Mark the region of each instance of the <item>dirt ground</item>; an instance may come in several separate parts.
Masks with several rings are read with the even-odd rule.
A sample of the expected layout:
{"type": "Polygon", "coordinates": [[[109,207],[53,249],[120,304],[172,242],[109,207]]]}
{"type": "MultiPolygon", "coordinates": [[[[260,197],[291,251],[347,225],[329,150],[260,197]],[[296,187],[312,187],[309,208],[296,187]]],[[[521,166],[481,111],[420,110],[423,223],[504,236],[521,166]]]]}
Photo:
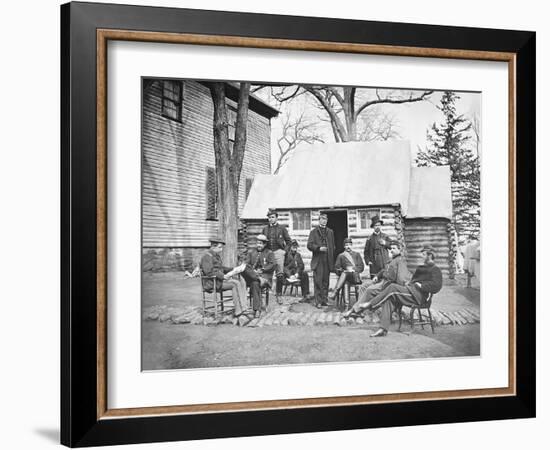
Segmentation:
{"type": "MultiPolygon", "coordinates": [[[[370,338],[369,334],[376,329],[376,325],[326,326],[276,326],[257,328],[240,327],[229,324],[210,326],[151,321],[143,320],[142,325],[142,370],[293,364],[423,358],[478,356],[480,352],[480,324],[471,324],[460,326],[437,326],[434,335],[428,327],[423,331],[417,326],[411,334],[409,324],[404,324],[400,333],[394,324],[385,338],[370,338]]],[[[197,280],[184,280],[180,277],[167,274],[144,274],[142,288],[142,308],[157,305],[177,306],[186,305],[201,305],[201,292],[197,280]]],[[[479,292],[458,286],[446,286],[438,296],[438,302],[447,302],[451,310],[461,304],[479,304],[479,292]]]]}

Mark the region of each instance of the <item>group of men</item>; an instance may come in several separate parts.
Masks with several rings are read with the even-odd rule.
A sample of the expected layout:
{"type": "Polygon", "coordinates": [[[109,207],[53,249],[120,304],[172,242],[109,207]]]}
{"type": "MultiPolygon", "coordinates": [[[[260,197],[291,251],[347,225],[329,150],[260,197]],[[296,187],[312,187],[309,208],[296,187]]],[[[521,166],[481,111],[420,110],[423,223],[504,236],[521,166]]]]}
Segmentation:
{"type": "MultiPolygon", "coordinates": [[[[328,300],[343,290],[344,302],[349,305],[349,285],[361,285],[359,298],[345,311],[344,316],[361,315],[364,310],[381,310],[380,328],[370,336],[377,337],[385,336],[388,332],[392,311],[402,306],[421,305],[426,301],[429,295],[438,292],[442,286],[442,272],[435,264],[435,250],[430,246],[425,246],[422,250],[424,261],[411,276],[399,242],[391,239],[381,231],[382,221],[377,215],[371,221],[373,232],[367,240],[364,249],[364,264],[362,256],[352,248],[352,238],[344,239],[344,251],[335,258],[334,231],[327,226],[329,216],[320,212],[318,225],[311,230],[306,247],[312,252],[311,267],[314,280],[314,305],[320,309],[328,305],[328,300]],[[335,272],[338,276],[335,288],[329,295],[330,272],[335,272]],[[372,279],[363,284],[360,274],[364,271],[366,262],[372,279]]],[[[274,273],[276,278],[276,300],[281,303],[282,287],[290,282],[300,284],[304,300],[309,299],[309,278],[298,250],[298,242],[290,238],[287,228],[279,223],[276,210],[269,210],[267,215],[269,223],[256,238],[256,246],[239,259],[242,266],[238,277],[229,276],[233,268],[223,267],[220,254],[224,244],[222,240],[212,239],[210,248],[201,259],[201,269],[204,276],[203,289],[213,290],[212,276],[216,278],[217,290],[231,290],[235,304],[235,314],[240,315],[248,310],[246,287],[250,289],[252,308],[255,317],[260,317],[262,309],[262,290],[271,288],[274,273]]]]}

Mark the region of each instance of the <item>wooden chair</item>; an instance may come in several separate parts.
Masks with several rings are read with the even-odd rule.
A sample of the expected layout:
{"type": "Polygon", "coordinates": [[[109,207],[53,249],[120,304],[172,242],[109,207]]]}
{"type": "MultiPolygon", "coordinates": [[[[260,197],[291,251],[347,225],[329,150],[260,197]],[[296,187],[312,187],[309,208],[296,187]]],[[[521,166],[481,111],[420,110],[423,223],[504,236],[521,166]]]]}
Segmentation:
{"type": "Polygon", "coordinates": [[[298,293],[298,289],[300,289],[300,293],[302,293],[301,290],[301,280],[297,280],[290,282],[285,279],[283,286],[283,293],[286,295],[288,287],[290,290],[289,294],[294,296],[295,297],[296,297],[298,293]]]}
{"type": "MultiPolygon", "coordinates": [[[[422,329],[424,329],[424,325],[430,325],[433,334],[435,333],[434,329],[433,320],[430,309],[432,302],[433,294],[430,293],[427,299],[423,305],[415,305],[410,307],[410,314],[409,321],[411,326],[411,330],[413,330],[415,325],[421,325],[422,329]],[[421,310],[427,310],[427,320],[423,320],[421,310]],[[419,312],[418,313],[418,319],[415,319],[414,316],[415,311],[419,312]]],[[[402,319],[401,307],[397,310],[399,318],[399,324],[398,331],[401,331],[402,319]]]]}
{"type": "MultiPolygon", "coordinates": [[[[262,306],[265,305],[266,310],[269,303],[269,294],[270,288],[268,285],[264,285],[266,286],[261,287],[260,292],[261,292],[262,306]],[[265,302],[264,304],[263,297],[265,294],[265,302]]],[[[249,295],[248,293],[249,299],[249,303],[251,309],[252,307],[252,298],[251,293],[249,288],[249,295]]]]}
{"type": "Polygon", "coordinates": [[[231,290],[224,291],[218,290],[215,276],[204,276],[201,271],[200,278],[201,282],[203,317],[211,310],[214,309],[214,318],[217,319],[219,313],[226,313],[233,312],[235,308],[231,290]],[[204,289],[204,282],[207,280],[212,280],[213,284],[213,289],[204,289]],[[225,302],[231,303],[230,308],[225,307],[225,302]]]}
{"type": "Polygon", "coordinates": [[[336,308],[342,311],[346,309],[345,299],[343,293],[343,289],[349,288],[349,308],[359,299],[359,284],[352,284],[346,281],[344,285],[336,294],[335,300],[336,304],[336,308]],[[355,298],[352,304],[351,301],[353,294],[355,298]]]}

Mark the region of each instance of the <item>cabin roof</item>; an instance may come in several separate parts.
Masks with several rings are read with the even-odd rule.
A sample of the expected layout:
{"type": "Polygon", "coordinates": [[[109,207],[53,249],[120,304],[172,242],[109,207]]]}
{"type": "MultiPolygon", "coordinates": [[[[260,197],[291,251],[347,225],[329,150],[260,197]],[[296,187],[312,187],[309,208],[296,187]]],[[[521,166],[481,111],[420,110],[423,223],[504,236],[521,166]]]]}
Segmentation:
{"type": "Polygon", "coordinates": [[[283,173],[276,175],[256,175],[246,203],[241,215],[242,219],[265,219],[268,208],[283,209],[325,209],[343,207],[354,207],[396,204],[400,204],[405,217],[442,217],[451,218],[452,208],[450,201],[450,173],[448,167],[436,167],[416,168],[412,167],[409,141],[387,141],[373,143],[359,142],[320,144],[297,148],[287,164],[283,173]]]}

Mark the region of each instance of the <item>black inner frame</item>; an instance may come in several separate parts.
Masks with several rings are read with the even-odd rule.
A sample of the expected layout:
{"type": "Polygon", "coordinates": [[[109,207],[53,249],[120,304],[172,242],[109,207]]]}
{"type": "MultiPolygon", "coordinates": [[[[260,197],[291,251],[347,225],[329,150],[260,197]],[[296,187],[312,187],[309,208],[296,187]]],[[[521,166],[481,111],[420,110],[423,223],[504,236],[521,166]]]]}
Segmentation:
{"type": "Polygon", "coordinates": [[[87,3],[69,3],[61,6],[61,369],[61,443],[70,446],[84,446],[322,431],[394,426],[535,417],[535,402],[535,256],[531,240],[535,232],[535,36],[532,32],[349,20],[87,3]],[[516,225],[517,261],[530,261],[529,265],[516,265],[517,324],[516,395],[510,396],[274,410],[107,419],[97,420],[96,272],[97,268],[96,201],[96,32],[97,28],[306,40],[504,52],[516,53],[516,175],[517,200],[516,216],[522,218],[516,225]]]}

